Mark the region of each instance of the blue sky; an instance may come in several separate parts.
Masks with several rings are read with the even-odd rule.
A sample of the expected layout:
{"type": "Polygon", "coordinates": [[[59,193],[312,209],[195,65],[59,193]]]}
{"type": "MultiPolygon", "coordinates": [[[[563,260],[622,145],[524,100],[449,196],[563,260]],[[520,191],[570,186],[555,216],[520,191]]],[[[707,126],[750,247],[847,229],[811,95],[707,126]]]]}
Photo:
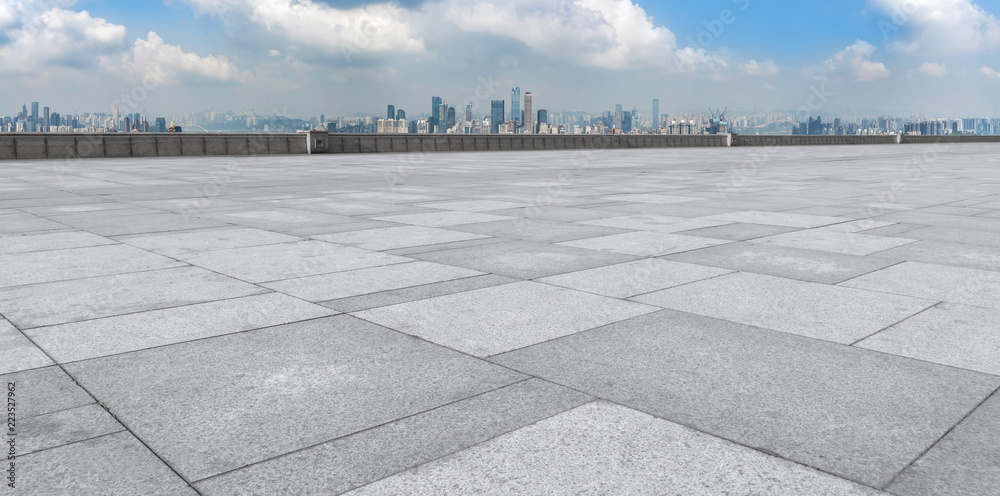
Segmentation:
{"type": "Polygon", "coordinates": [[[664,112],[699,110],[709,106],[755,107],[796,110],[818,90],[830,95],[815,111],[884,111],[955,115],[1000,115],[1000,0],[844,0],[836,2],[753,0],[669,1],[615,0],[442,0],[381,2],[318,0],[0,0],[0,75],[7,89],[0,96],[0,115],[15,113],[23,102],[36,100],[65,112],[107,111],[114,106],[159,113],[194,111],[210,108],[279,112],[291,115],[378,113],[390,102],[414,115],[427,111],[431,95],[441,96],[456,106],[469,102],[488,113],[489,99],[508,98],[511,85],[533,92],[538,109],[601,111],[620,103],[646,110],[650,98],[659,98],[664,112]]]}

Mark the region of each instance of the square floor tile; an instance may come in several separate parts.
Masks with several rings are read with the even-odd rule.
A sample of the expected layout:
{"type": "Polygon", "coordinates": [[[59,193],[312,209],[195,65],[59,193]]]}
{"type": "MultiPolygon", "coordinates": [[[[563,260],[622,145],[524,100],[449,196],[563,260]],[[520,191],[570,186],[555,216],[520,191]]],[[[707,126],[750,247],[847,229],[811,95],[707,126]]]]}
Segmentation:
{"type": "Polygon", "coordinates": [[[989,496],[997,494],[1000,489],[1000,466],[997,462],[1000,457],[1000,394],[995,393],[935,445],[894,480],[886,489],[893,494],[904,496],[935,496],[943,494],[969,496],[989,496]]]}
{"type": "Polygon", "coordinates": [[[659,256],[688,251],[729,243],[729,241],[657,232],[641,231],[598,237],[560,243],[558,245],[580,248],[605,251],[636,256],[659,256]]]}
{"type": "Polygon", "coordinates": [[[741,242],[712,247],[668,256],[664,259],[741,271],[757,273],[807,281],[833,284],[892,265],[897,261],[880,257],[866,257],[772,245],[741,242]]]}
{"type": "Polygon", "coordinates": [[[53,364],[52,360],[17,329],[6,320],[0,319],[0,350],[3,350],[4,359],[0,364],[0,374],[5,374],[48,366],[53,364]]]}
{"type": "Polygon", "coordinates": [[[263,293],[266,289],[195,267],[179,267],[179,268],[115,275],[6,288],[0,288],[0,313],[21,329],[65,323],[190,304],[263,293]]]}
{"type": "Polygon", "coordinates": [[[934,305],[934,301],[840,287],[748,273],[737,273],[635,297],[635,301],[755,326],[846,344],[851,344],[934,305]]]}
{"type": "Polygon", "coordinates": [[[592,399],[588,396],[544,381],[531,379],[450,404],[330,442],[209,479],[197,484],[198,489],[207,496],[227,494],[339,494],[461,450],[580,405],[592,399]]]}
{"type": "Polygon", "coordinates": [[[303,241],[303,242],[280,244],[212,251],[192,256],[186,259],[189,263],[254,283],[272,281],[399,263],[410,262],[408,258],[318,241],[303,241]]]}
{"type": "Polygon", "coordinates": [[[114,494],[139,494],[153,496],[198,495],[191,487],[130,433],[120,432],[24,456],[19,464],[18,477],[21,487],[33,494],[57,495],[114,494]]]}
{"type": "Polygon", "coordinates": [[[116,241],[84,231],[70,231],[41,234],[25,235],[10,235],[0,237],[0,254],[22,253],[106,245],[116,243],[116,241]]]}
{"type": "Polygon", "coordinates": [[[954,304],[942,303],[876,334],[856,344],[860,347],[1000,376],[1000,310],[954,304]]]}
{"type": "Polygon", "coordinates": [[[63,363],[166,345],[333,315],[335,311],[282,294],[273,293],[195,304],[33,329],[25,331],[31,338],[59,362],[63,363]]]}
{"type": "Polygon", "coordinates": [[[666,233],[672,233],[731,224],[727,221],[719,221],[647,214],[637,214],[628,216],[614,217],[580,222],[580,224],[614,227],[635,230],[650,231],[666,233]]]}
{"type": "Polygon", "coordinates": [[[457,493],[574,495],[585,494],[663,494],[667,487],[671,494],[760,494],[795,496],[807,494],[875,496],[878,491],[708,435],[622,406],[604,402],[593,402],[457,453],[363,487],[348,494],[352,496],[402,494],[446,494],[457,493]]]}
{"type": "Polygon", "coordinates": [[[857,288],[922,298],[1000,309],[1000,272],[965,268],[915,262],[904,262],[839,284],[845,287],[857,288]]]}
{"type": "Polygon", "coordinates": [[[182,258],[206,251],[293,242],[302,240],[300,238],[263,230],[250,228],[221,228],[192,231],[152,234],[122,237],[116,239],[124,243],[168,256],[182,258]]]}
{"type": "Polygon", "coordinates": [[[312,236],[312,238],[332,243],[356,247],[369,250],[380,251],[419,246],[486,238],[487,236],[456,231],[422,226],[402,226],[388,228],[364,230],[312,236]]]}
{"type": "Polygon", "coordinates": [[[0,287],[16,286],[66,280],[184,266],[184,263],[127,245],[118,244],[111,245],[3,255],[5,260],[0,266],[0,287]]]}
{"type": "Polygon", "coordinates": [[[546,243],[552,243],[629,232],[628,230],[608,227],[585,225],[567,222],[560,222],[523,218],[509,220],[452,226],[449,229],[492,236],[546,243]]]}
{"type": "Polygon", "coordinates": [[[684,231],[678,231],[678,234],[701,237],[730,240],[731,241],[742,241],[795,231],[800,228],[794,228],[779,226],[771,226],[763,224],[735,223],[728,223],[715,227],[702,228],[684,231]]]}
{"type": "Polygon", "coordinates": [[[340,316],[219,337],[69,364],[66,369],[120,420],[187,479],[195,481],[346,435],[517,382],[524,376],[348,316],[340,316]]]}
{"type": "Polygon", "coordinates": [[[790,227],[811,228],[847,222],[851,219],[839,217],[820,216],[760,211],[744,211],[739,212],[711,215],[703,219],[748,223],[763,224],[790,227]]]}
{"type": "Polygon", "coordinates": [[[644,259],[631,262],[564,274],[538,279],[539,282],[617,298],[625,298],[730,273],[728,270],[656,259],[644,259]]]}
{"type": "Polygon", "coordinates": [[[264,286],[296,297],[315,302],[345,298],[427,284],[482,275],[482,272],[463,268],[423,261],[412,262],[299,278],[267,283],[264,286]]]}
{"type": "Polygon", "coordinates": [[[899,262],[905,261],[920,262],[941,265],[947,265],[994,271],[1000,271],[1000,247],[994,247],[938,241],[928,241],[922,240],[879,253],[879,258],[888,259],[899,262]]]}
{"type": "Polygon", "coordinates": [[[996,377],[674,311],[662,311],[494,357],[491,361],[675,422],[856,481],[881,488],[1000,385],[996,377]]]}
{"type": "Polygon", "coordinates": [[[28,418],[18,423],[17,452],[20,457],[39,451],[66,445],[125,430],[103,407],[95,403],[28,418]]]}
{"type": "Polygon", "coordinates": [[[573,247],[521,241],[511,241],[480,246],[415,254],[409,255],[414,258],[486,272],[525,279],[530,279],[636,260],[636,257],[573,247]]]}
{"type": "Polygon", "coordinates": [[[368,310],[355,313],[360,318],[451,348],[480,357],[493,355],[655,311],[657,308],[532,282],[521,282],[368,310]]]}
{"type": "Polygon", "coordinates": [[[894,237],[875,236],[846,232],[841,232],[823,228],[796,231],[753,240],[749,242],[761,244],[771,244],[790,247],[864,256],[915,242],[917,240],[894,237]]]}
{"type": "Polygon", "coordinates": [[[480,213],[459,211],[445,211],[441,212],[437,212],[410,214],[377,217],[373,218],[376,220],[431,227],[439,227],[482,222],[488,222],[512,219],[513,217],[480,213]]]}

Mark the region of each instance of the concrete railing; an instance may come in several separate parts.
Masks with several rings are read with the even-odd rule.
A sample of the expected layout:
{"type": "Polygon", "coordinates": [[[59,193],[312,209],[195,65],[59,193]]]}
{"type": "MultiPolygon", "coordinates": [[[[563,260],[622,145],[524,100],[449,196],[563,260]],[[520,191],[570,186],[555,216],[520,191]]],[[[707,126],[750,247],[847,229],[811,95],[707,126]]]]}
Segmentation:
{"type": "Polygon", "coordinates": [[[95,134],[73,133],[0,133],[0,160],[196,156],[221,156],[328,153],[361,153],[538,150],[666,148],[673,147],[782,146],[817,145],[1000,142],[1000,136],[882,136],[712,135],[555,135],[401,134],[333,134],[321,131],[296,133],[251,134],[225,133],[117,133],[95,134]]]}

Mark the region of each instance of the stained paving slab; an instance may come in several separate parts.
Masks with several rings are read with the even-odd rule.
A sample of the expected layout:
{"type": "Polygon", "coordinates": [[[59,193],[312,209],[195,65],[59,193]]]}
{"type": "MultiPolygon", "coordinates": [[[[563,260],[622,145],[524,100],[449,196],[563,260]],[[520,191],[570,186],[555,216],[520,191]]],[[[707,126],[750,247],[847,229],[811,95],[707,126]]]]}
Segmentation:
{"type": "Polygon", "coordinates": [[[358,155],[4,162],[0,171],[0,382],[15,384],[19,433],[18,486],[29,494],[804,494],[1000,494],[995,433],[1000,419],[1000,147],[989,144],[778,148],[746,176],[742,166],[756,152],[742,149],[611,150],[405,155],[358,155]]]}

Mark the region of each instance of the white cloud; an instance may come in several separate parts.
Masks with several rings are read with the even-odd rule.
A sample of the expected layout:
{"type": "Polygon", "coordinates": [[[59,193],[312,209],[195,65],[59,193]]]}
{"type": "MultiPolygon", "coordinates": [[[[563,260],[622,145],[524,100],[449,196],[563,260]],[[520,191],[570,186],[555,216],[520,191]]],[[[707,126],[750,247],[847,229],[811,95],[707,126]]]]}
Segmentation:
{"type": "Polygon", "coordinates": [[[856,42],[825,61],[821,65],[808,68],[806,74],[818,79],[845,77],[860,82],[873,80],[888,77],[890,72],[883,63],[872,61],[871,57],[877,48],[863,40],[856,40],[856,42]]]}
{"type": "Polygon", "coordinates": [[[180,46],[167,44],[156,32],[149,32],[146,39],[137,39],[129,52],[121,56],[117,64],[109,59],[105,59],[105,67],[114,70],[123,70],[129,73],[141,75],[159,84],[170,83],[185,79],[205,80],[236,83],[252,82],[254,78],[252,73],[239,70],[226,56],[200,56],[196,54],[184,52],[180,46]]]}
{"type": "Polygon", "coordinates": [[[886,18],[880,21],[879,26],[887,39],[904,34],[911,36],[907,41],[898,41],[894,43],[895,48],[908,52],[912,52],[918,49],[936,52],[953,52],[974,51],[1000,47],[1000,20],[971,0],[870,0],[874,7],[885,14],[886,18]]]}
{"type": "Polygon", "coordinates": [[[945,65],[938,63],[930,62],[926,62],[916,69],[916,72],[924,75],[938,78],[943,77],[947,73],[947,69],[945,65]]]}
{"type": "Polygon", "coordinates": [[[984,75],[991,79],[995,79],[1000,81],[1000,71],[995,70],[988,67],[984,66],[980,68],[980,72],[984,75]]]}
{"type": "Polygon", "coordinates": [[[676,65],[680,72],[687,73],[708,72],[715,78],[721,77],[721,73],[729,67],[728,61],[723,57],[719,55],[702,48],[685,47],[676,51],[673,55],[676,61],[676,65]]]}
{"type": "Polygon", "coordinates": [[[59,67],[89,67],[97,64],[100,56],[121,51],[127,47],[128,39],[125,27],[110,23],[102,18],[94,18],[86,11],[75,12],[56,8],[40,12],[37,5],[26,2],[13,3],[8,1],[3,4],[3,21],[9,27],[3,31],[9,42],[0,46],[0,72],[28,74],[46,72],[59,67]]]}
{"type": "Polygon", "coordinates": [[[517,39],[537,52],[560,57],[569,57],[585,65],[609,69],[664,67],[672,65],[671,54],[677,47],[675,35],[665,27],[655,25],[644,9],[628,0],[445,0],[444,18],[463,31],[487,33],[517,39]]]}
{"type": "Polygon", "coordinates": [[[276,32],[297,43],[320,48],[333,53],[341,53],[348,57],[357,53],[382,53],[405,54],[422,53],[425,49],[423,41],[411,24],[402,19],[404,11],[399,6],[389,3],[368,5],[349,9],[339,9],[311,0],[183,0],[198,12],[226,19],[246,19],[264,26],[268,31],[276,32]]]}
{"type": "Polygon", "coordinates": [[[761,62],[752,59],[740,67],[747,74],[751,76],[768,76],[776,74],[780,71],[779,67],[773,61],[768,60],[761,62]]]}

